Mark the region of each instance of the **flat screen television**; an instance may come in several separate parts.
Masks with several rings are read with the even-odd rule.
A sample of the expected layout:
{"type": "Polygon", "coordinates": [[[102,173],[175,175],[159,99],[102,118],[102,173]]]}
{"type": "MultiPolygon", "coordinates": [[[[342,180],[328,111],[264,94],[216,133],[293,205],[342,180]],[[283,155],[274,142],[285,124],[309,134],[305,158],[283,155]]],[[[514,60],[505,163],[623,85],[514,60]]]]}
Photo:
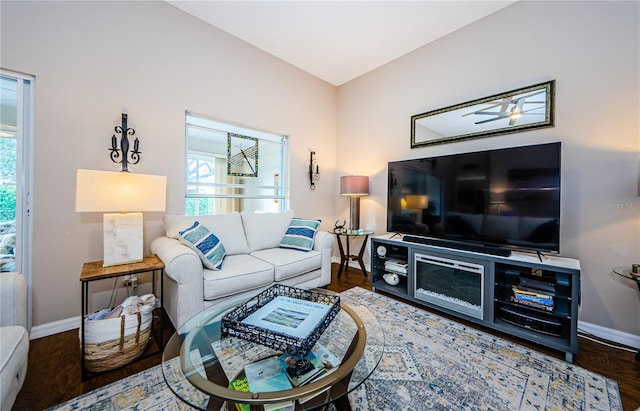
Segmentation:
{"type": "Polygon", "coordinates": [[[482,252],[483,248],[503,250],[517,249],[530,251],[559,253],[561,146],[560,142],[390,162],[388,168],[387,232],[409,234],[411,239],[435,239],[437,244],[465,248],[482,252]]]}

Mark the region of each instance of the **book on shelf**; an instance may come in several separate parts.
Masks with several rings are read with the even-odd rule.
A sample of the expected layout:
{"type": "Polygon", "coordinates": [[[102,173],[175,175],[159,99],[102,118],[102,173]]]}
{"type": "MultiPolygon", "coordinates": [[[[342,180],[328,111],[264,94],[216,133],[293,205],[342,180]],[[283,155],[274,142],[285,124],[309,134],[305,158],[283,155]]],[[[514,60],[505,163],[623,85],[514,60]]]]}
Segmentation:
{"type": "Polygon", "coordinates": [[[286,373],[280,365],[278,356],[274,356],[246,365],[244,369],[246,375],[248,386],[251,392],[270,392],[291,389],[292,386],[286,373]]]}
{"type": "Polygon", "coordinates": [[[533,291],[525,290],[521,288],[514,286],[512,288],[513,292],[513,296],[510,297],[510,301],[520,304],[549,311],[553,311],[554,307],[554,303],[553,296],[548,294],[533,291]]]}
{"type": "Polygon", "coordinates": [[[240,322],[297,338],[306,338],[318,325],[330,311],[331,306],[324,304],[305,300],[282,296],[278,296],[240,322]]]}
{"type": "Polygon", "coordinates": [[[385,270],[388,271],[398,274],[405,275],[407,275],[408,269],[408,265],[406,262],[402,262],[397,260],[387,260],[384,264],[385,270]]]}
{"type": "Polygon", "coordinates": [[[534,308],[540,309],[545,311],[552,312],[554,311],[554,307],[552,304],[551,306],[538,303],[531,301],[523,300],[519,300],[514,297],[511,297],[511,301],[517,304],[534,308]]]}
{"type": "Polygon", "coordinates": [[[514,294],[517,298],[525,298],[535,300],[533,299],[544,301],[548,300],[553,301],[553,295],[551,294],[543,293],[535,291],[532,291],[515,286],[512,287],[514,294]]]}
{"type": "Polygon", "coordinates": [[[533,290],[537,290],[546,292],[550,293],[554,293],[556,285],[554,283],[547,281],[525,277],[520,277],[519,281],[519,285],[521,288],[525,288],[533,290]]]}

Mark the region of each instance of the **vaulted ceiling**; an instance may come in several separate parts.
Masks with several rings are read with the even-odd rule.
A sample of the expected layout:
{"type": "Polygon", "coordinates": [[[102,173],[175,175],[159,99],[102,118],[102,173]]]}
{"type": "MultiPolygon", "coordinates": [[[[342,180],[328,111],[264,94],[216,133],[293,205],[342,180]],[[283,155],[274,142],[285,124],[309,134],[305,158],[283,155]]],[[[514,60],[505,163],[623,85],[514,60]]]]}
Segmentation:
{"type": "Polygon", "coordinates": [[[438,1],[200,1],[166,0],[172,5],[297,67],[317,77],[337,86],[349,81],[467,25],[512,4],[516,0],[438,1]]]}

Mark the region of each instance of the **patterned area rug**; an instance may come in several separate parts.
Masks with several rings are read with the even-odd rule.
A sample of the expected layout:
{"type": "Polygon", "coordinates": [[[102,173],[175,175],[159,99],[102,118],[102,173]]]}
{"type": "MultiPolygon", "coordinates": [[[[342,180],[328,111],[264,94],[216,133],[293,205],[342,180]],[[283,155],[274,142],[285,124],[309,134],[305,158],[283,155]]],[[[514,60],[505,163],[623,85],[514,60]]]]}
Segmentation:
{"type": "MultiPolygon", "coordinates": [[[[385,332],[385,343],[383,359],[368,380],[349,396],[353,411],[407,410],[622,410],[617,382],[584,369],[519,345],[361,288],[353,288],[340,294],[349,305],[362,305],[374,313],[385,332]]],[[[58,410],[189,410],[193,409],[175,397],[164,382],[161,369],[157,366],[69,401],[51,409],[58,410]]]]}

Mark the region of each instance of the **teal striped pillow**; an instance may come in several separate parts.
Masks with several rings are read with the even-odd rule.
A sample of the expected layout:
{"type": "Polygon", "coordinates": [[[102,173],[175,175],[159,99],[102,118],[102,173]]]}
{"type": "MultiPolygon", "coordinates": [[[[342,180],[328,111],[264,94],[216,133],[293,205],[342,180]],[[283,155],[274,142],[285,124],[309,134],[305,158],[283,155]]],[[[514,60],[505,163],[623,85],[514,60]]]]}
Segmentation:
{"type": "Polygon", "coordinates": [[[309,251],[313,249],[315,234],[322,220],[308,220],[297,218],[293,218],[280,244],[280,248],[286,248],[304,251],[309,251]]]}
{"type": "Polygon", "coordinates": [[[222,266],[223,260],[226,254],[226,250],[217,236],[209,231],[207,228],[196,221],[192,226],[178,233],[179,237],[183,243],[195,251],[199,256],[206,268],[213,270],[220,270],[222,266]]]}

